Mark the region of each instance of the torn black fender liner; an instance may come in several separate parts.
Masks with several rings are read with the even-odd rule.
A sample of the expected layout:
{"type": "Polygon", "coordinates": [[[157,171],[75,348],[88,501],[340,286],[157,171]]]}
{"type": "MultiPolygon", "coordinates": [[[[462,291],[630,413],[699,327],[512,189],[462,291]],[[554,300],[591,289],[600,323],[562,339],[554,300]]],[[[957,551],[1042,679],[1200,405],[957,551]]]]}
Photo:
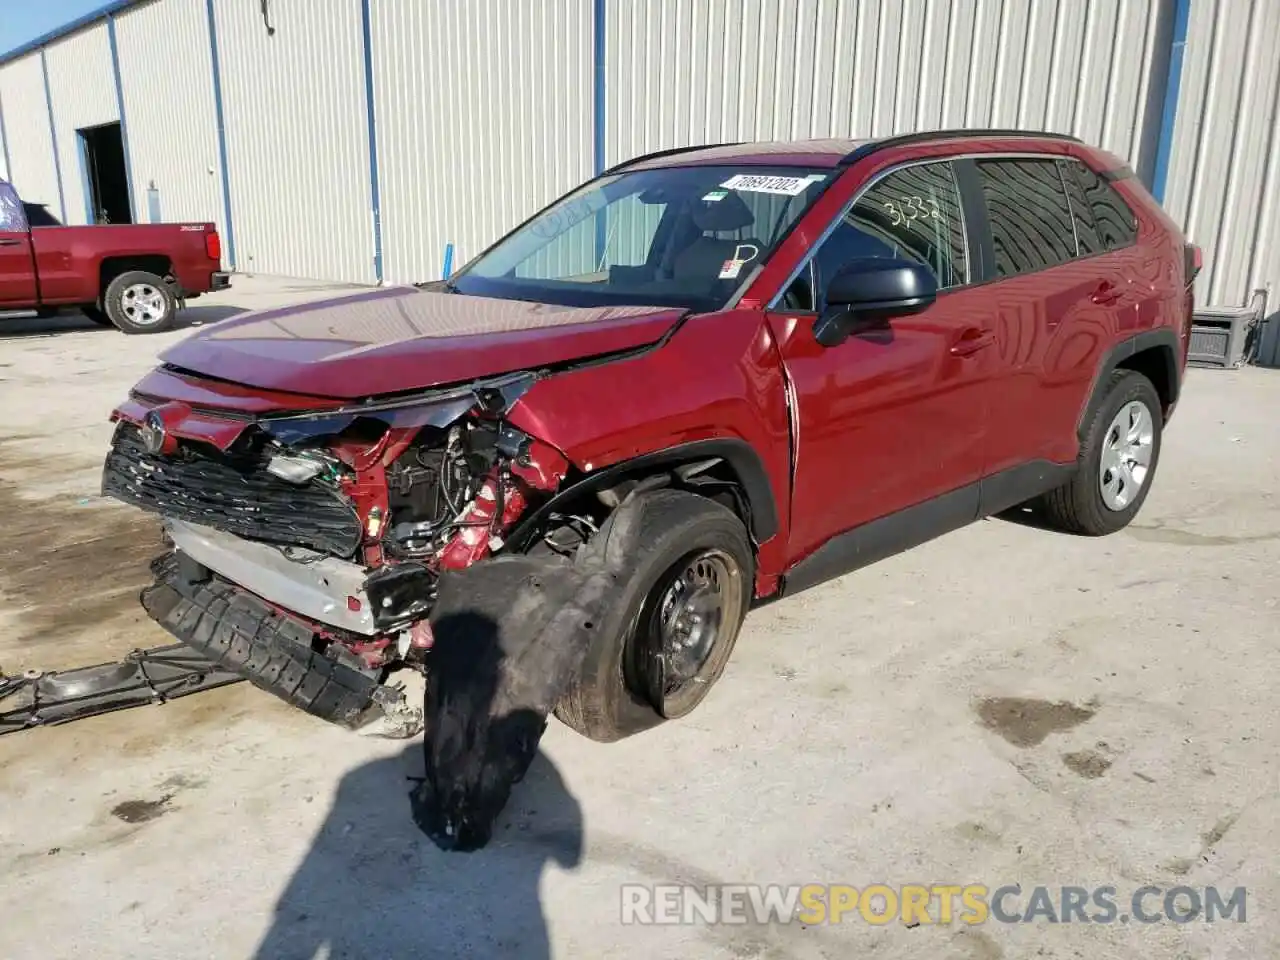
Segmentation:
{"type": "Polygon", "coordinates": [[[401,695],[397,691],[380,684],[377,677],[332,659],[313,649],[314,632],[308,625],[277,610],[250,593],[213,575],[197,582],[186,573],[176,554],[156,563],[157,582],[142,592],[141,601],[148,614],[171,634],[222,667],[315,716],[349,727],[357,727],[382,711],[401,695]]]}
{"type": "Polygon", "coordinates": [[[428,667],[425,707],[425,779],[411,794],[413,817],[420,827],[441,849],[465,851],[484,847],[515,783],[521,779],[534,758],[549,715],[578,670],[616,588],[616,570],[599,551],[583,549],[574,563],[559,557],[501,556],[440,578],[438,599],[430,617],[434,639],[428,667]]]}
{"type": "Polygon", "coordinates": [[[182,643],[167,646],[133,651],[122,660],[60,671],[30,672],[19,677],[0,677],[0,735],[38,726],[50,726],[124,709],[167,701],[240,681],[241,677],[219,666],[182,643]]]}

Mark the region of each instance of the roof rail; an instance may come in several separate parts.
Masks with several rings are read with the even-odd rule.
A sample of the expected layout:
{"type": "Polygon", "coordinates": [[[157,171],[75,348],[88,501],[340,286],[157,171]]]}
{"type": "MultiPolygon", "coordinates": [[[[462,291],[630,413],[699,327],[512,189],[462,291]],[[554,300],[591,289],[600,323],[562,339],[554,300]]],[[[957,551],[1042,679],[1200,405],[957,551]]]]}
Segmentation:
{"type": "Polygon", "coordinates": [[[987,137],[1051,139],[1075,143],[1084,143],[1081,139],[1071,135],[1052,132],[1021,129],[980,128],[922,131],[883,138],[861,145],[841,159],[839,166],[847,166],[873,152],[884,148],[949,140],[987,137]]]}
{"type": "Polygon", "coordinates": [[[717,147],[739,145],[741,141],[724,143],[691,145],[666,149],[634,157],[614,165],[603,171],[600,175],[602,176],[618,172],[636,163],[644,161],[717,147]]]}

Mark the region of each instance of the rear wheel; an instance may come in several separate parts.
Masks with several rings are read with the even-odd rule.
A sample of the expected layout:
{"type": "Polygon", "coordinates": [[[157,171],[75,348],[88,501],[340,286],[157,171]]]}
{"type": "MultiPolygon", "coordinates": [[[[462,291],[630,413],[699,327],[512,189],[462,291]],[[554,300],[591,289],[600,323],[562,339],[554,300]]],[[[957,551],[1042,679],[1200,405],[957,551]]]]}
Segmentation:
{"type": "MultiPolygon", "coordinates": [[[[745,527],[736,515],[720,504],[687,492],[662,490],[644,494],[619,509],[639,512],[628,526],[620,592],[568,692],[556,707],[556,717],[581,734],[597,741],[614,741],[692,712],[705,698],[725,668],[749,605],[754,579],[754,558],[745,527]]],[[[585,549],[606,550],[610,537],[618,536],[615,513],[585,549]]]]}
{"type": "Polygon", "coordinates": [[[1161,450],[1163,415],[1159,397],[1151,381],[1136,371],[1116,370],[1111,376],[1104,399],[1099,407],[1082,443],[1079,458],[1079,470],[1069,483],[1043,496],[1044,513],[1051,524],[1072,533],[1094,536],[1110,534],[1127,526],[1140,509],[1149,491],[1161,450]]]}
{"type": "Polygon", "coordinates": [[[103,301],[106,314],[116,327],[129,334],[162,332],[172,326],[177,307],[176,299],[163,279],[157,275],[142,271],[129,271],[118,276],[108,285],[103,301]]]}

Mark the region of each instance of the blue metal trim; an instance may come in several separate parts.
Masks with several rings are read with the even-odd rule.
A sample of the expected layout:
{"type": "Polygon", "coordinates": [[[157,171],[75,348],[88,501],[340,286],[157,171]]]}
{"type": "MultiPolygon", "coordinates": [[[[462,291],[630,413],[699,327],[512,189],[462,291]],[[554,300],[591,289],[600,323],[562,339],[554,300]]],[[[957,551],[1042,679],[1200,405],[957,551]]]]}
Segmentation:
{"type": "Polygon", "coordinates": [[[87,141],[83,131],[77,131],[78,150],[80,165],[86,224],[91,225],[96,223],[96,212],[93,206],[92,191],[89,174],[89,161],[87,141]]]}
{"type": "Polygon", "coordinates": [[[73,20],[66,24],[6,52],[0,55],[0,65],[34,51],[58,39],[107,17],[149,0],[114,0],[73,20]]]}
{"type": "Polygon", "coordinates": [[[108,15],[107,20],[108,36],[116,94],[129,201],[131,221],[135,223],[139,222],[138,207],[135,197],[135,186],[133,178],[127,125],[116,33],[115,15],[108,15]]]}
{"type": "Polygon", "coordinates": [[[1162,203],[1166,186],[1176,118],[1184,53],[1188,28],[1190,5],[1191,0],[1176,0],[1174,27],[1169,54],[1169,66],[1161,118],[1156,157],[1152,181],[1152,194],[1157,201],[1162,203]]]}
{"type": "Polygon", "coordinates": [[[454,244],[450,242],[446,244],[444,252],[442,275],[443,280],[450,280],[453,270],[454,248],[454,244]]]}
{"type": "Polygon", "coordinates": [[[5,165],[5,176],[11,180],[13,177],[13,172],[8,143],[7,133],[4,119],[3,100],[0,96],[0,149],[3,153],[5,165]]]}
{"type": "Polygon", "coordinates": [[[214,0],[206,0],[207,19],[209,32],[213,87],[221,173],[224,211],[223,231],[226,238],[228,260],[232,271],[236,269],[236,259],[229,171],[217,37],[214,6],[214,0]]]}
{"type": "Polygon", "coordinates": [[[606,73],[606,31],[605,26],[606,0],[594,0],[594,40],[593,59],[594,81],[594,168],[597,176],[605,170],[606,73]]]}
{"type": "Polygon", "coordinates": [[[378,159],[376,133],[371,27],[371,0],[361,0],[364,70],[368,132],[369,166],[373,227],[375,278],[380,285],[383,281],[383,253],[378,159]]]}
{"type": "Polygon", "coordinates": [[[60,211],[62,222],[66,224],[67,218],[55,123],[50,89],[45,50],[41,47],[40,56],[49,122],[55,174],[58,190],[60,211]]]}

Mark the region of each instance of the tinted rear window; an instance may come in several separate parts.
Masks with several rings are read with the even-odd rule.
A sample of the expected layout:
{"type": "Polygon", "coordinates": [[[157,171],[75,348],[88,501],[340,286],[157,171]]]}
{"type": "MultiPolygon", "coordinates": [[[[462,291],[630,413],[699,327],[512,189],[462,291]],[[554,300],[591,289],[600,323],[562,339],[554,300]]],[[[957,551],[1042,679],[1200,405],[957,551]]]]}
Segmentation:
{"type": "Polygon", "coordinates": [[[1137,222],[1135,214],[1116,190],[1099,174],[1083,163],[1074,163],[1085,196],[1089,203],[1101,241],[1106,249],[1113,250],[1135,243],[1137,235],[1137,222]]]}
{"type": "Polygon", "coordinates": [[[1059,161],[1059,166],[1068,195],[1075,228],[1079,256],[1090,256],[1105,252],[1107,248],[1099,236],[1092,211],[1076,173],[1079,163],[1072,160],[1059,161]]]}
{"type": "Polygon", "coordinates": [[[994,249],[996,274],[1001,278],[1043,269],[1065,262],[1076,256],[1075,230],[1065,188],[1055,160],[1018,160],[979,161],[977,165],[986,201],[994,249]]]}

